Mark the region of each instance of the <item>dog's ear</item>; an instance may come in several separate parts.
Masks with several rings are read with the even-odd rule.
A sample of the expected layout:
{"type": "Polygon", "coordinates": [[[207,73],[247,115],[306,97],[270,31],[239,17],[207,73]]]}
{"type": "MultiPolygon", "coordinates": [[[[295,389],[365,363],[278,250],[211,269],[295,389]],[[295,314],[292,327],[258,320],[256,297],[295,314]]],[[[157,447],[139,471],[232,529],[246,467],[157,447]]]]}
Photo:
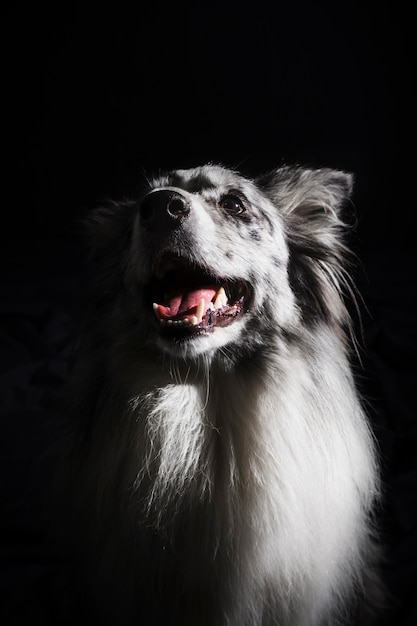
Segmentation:
{"type": "Polygon", "coordinates": [[[284,167],[256,179],[257,184],[278,209],[284,221],[290,253],[289,266],[289,276],[303,315],[315,320],[322,319],[336,321],[339,326],[348,323],[342,296],[343,292],[349,291],[352,295],[352,288],[346,269],[352,256],[345,242],[347,232],[354,224],[352,206],[348,202],[352,192],[353,176],[345,172],[329,169],[308,169],[297,167],[284,167]]]}
{"type": "Polygon", "coordinates": [[[133,220],[137,210],[137,202],[129,200],[118,202],[109,202],[104,206],[93,209],[80,221],[80,238],[85,251],[89,278],[90,298],[95,304],[105,303],[122,288],[123,278],[123,272],[128,262],[127,255],[130,245],[133,220]]]}
{"type": "Polygon", "coordinates": [[[104,206],[93,209],[82,219],[82,229],[87,248],[92,256],[104,249],[110,250],[115,247],[119,249],[119,243],[123,240],[123,236],[131,223],[130,215],[133,213],[134,205],[133,201],[126,200],[119,202],[109,202],[104,206]]]}
{"type": "Polygon", "coordinates": [[[353,176],[345,172],[326,168],[320,169],[310,169],[298,167],[282,167],[257,179],[256,183],[272,201],[281,213],[287,228],[287,233],[290,241],[314,257],[328,258],[341,252],[346,231],[354,224],[354,213],[352,209],[352,204],[348,202],[351,196],[353,185],[353,176]]]}
{"type": "Polygon", "coordinates": [[[300,228],[304,222],[311,235],[311,230],[315,226],[329,218],[331,223],[333,217],[343,221],[342,209],[346,207],[347,201],[351,196],[353,185],[353,174],[327,168],[314,169],[286,166],[260,176],[256,180],[257,184],[279,209],[283,215],[284,219],[298,223],[300,228]]]}

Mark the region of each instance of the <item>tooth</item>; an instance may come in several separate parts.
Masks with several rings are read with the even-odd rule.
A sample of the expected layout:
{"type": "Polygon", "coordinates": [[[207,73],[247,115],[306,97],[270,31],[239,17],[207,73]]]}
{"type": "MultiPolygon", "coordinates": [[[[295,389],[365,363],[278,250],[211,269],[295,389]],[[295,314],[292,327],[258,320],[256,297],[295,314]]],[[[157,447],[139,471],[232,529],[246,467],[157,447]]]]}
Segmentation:
{"type": "Polygon", "coordinates": [[[221,287],[216,294],[214,302],[214,308],[218,309],[221,308],[227,304],[227,297],[225,291],[223,287],[221,287]]]}
{"type": "Polygon", "coordinates": [[[155,314],[158,319],[160,319],[159,310],[159,305],[157,303],[153,303],[153,309],[155,314]]]}
{"type": "Polygon", "coordinates": [[[214,309],[217,309],[222,308],[221,297],[218,295],[216,295],[214,302],[214,309]]]}
{"type": "Polygon", "coordinates": [[[198,319],[196,315],[191,318],[186,317],[182,319],[173,320],[169,319],[167,320],[163,318],[160,318],[159,321],[161,327],[170,326],[184,326],[192,324],[196,325],[198,323],[198,319]]]}
{"type": "Polygon", "coordinates": [[[208,310],[212,311],[216,309],[215,308],[213,302],[210,301],[208,306],[208,310]]]}
{"type": "Polygon", "coordinates": [[[199,321],[201,321],[204,313],[205,303],[204,299],[202,298],[199,302],[197,306],[196,313],[196,317],[197,317],[199,321]]]}

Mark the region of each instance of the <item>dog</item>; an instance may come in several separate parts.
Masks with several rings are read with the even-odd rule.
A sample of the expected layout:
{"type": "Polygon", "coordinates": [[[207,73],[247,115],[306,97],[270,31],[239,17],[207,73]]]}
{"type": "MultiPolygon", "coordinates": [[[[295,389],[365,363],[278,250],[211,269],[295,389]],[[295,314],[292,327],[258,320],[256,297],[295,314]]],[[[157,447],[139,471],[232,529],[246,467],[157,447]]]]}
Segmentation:
{"type": "Polygon", "coordinates": [[[328,626],[370,623],[380,596],[378,543],[374,518],[380,492],[376,445],[351,371],[352,327],[344,296],[352,291],[345,211],[352,193],[352,175],[332,169],[284,166],[253,179],[219,165],[210,164],[186,170],[176,170],[147,180],[141,196],[95,210],[90,219],[92,277],[89,310],[69,390],[73,443],[68,457],[75,547],[83,557],[94,603],[100,612],[99,623],[193,626],[328,626]]]}

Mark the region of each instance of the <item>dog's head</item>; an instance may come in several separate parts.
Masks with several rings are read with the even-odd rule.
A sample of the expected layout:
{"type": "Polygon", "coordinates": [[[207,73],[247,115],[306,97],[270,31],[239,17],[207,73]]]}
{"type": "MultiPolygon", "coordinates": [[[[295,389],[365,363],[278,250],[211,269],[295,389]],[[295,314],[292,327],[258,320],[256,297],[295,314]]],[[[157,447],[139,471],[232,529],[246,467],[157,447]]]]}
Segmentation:
{"type": "Polygon", "coordinates": [[[132,340],[175,356],[191,357],[236,343],[249,349],[255,344],[265,341],[271,333],[294,329],[299,323],[314,324],[321,320],[341,322],[343,315],[340,303],[339,285],[344,251],[340,208],[350,193],[352,179],[348,174],[327,169],[317,170],[284,167],[252,181],[224,167],[210,165],[188,170],[177,170],[150,181],[148,188],[138,201],[113,206],[96,214],[95,220],[99,233],[96,257],[102,268],[99,290],[109,293],[105,306],[116,306],[119,322],[132,330],[132,340]]]}

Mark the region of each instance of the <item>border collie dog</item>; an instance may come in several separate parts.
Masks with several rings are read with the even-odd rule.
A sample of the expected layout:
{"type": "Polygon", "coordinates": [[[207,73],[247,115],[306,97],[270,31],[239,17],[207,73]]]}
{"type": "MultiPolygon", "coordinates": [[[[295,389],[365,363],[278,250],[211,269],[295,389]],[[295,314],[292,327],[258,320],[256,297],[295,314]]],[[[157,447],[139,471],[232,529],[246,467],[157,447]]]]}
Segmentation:
{"type": "Polygon", "coordinates": [[[92,284],[89,312],[70,386],[72,444],[68,459],[75,544],[82,556],[100,623],[159,626],[329,626],[370,623],[379,592],[377,568],[378,552],[372,520],[379,495],[378,466],[374,441],[354,383],[350,361],[353,328],[344,301],[345,292],[353,292],[348,273],[344,209],[351,193],[352,176],[342,171],[285,166],[252,180],[224,167],[211,164],[187,170],[176,170],[148,181],[141,197],[94,211],[90,219],[92,284]]]}

